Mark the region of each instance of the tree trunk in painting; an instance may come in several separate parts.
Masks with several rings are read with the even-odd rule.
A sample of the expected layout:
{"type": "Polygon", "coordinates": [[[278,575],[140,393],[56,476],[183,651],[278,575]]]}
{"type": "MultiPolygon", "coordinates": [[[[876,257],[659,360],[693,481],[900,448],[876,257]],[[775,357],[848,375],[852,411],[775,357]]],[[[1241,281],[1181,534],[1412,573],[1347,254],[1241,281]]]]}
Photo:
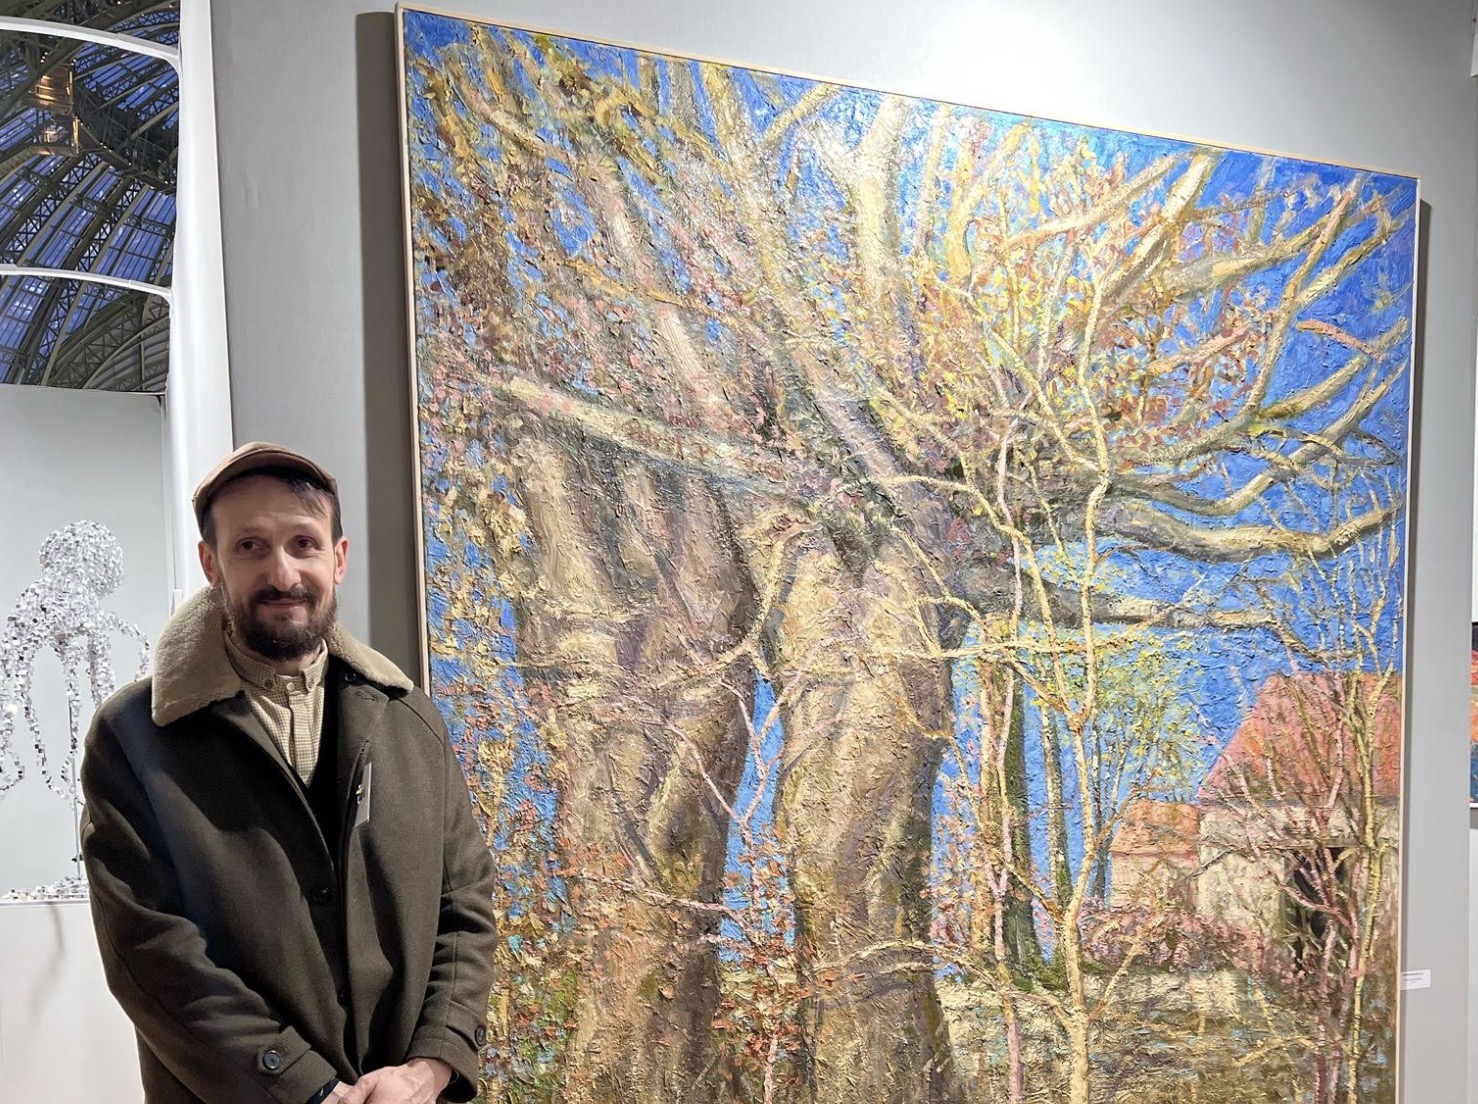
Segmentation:
{"type": "MultiPolygon", "coordinates": [[[[989,823],[992,828],[999,822],[1010,826],[1012,856],[1031,856],[1030,832],[1031,814],[1027,789],[1025,714],[1019,693],[1012,693],[1006,734],[1000,785],[990,796],[1000,807],[993,810],[997,817],[989,823]]],[[[1002,903],[1002,941],[1008,969],[1030,977],[1043,971],[1045,961],[1033,918],[1031,887],[1017,877],[1009,880],[1002,903]]],[[[981,675],[997,685],[1006,682],[1009,671],[1003,667],[981,675]]],[[[998,839],[990,842],[998,851],[1004,841],[998,839]]]]}
{"type": "Polygon", "coordinates": [[[818,542],[802,552],[770,637],[776,672],[781,684],[804,679],[805,687],[782,712],[786,731],[786,766],[776,814],[778,834],[793,853],[799,961],[814,990],[806,1016],[805,1079],[816,1104],[941,1102],[959,1100],[947,1026],[934,984],[927,882],[931,832],[930,813],[939,734],[951,723],[952,709],[943,664],[930,657],[939,647],[924,624],[932,618],[912,569],[898,556],[848,563],[836,549],[818,542]]]}
{"type": "Polygon", "coordinates": [[[750,614],[751,590],[722,505],[698,478],[664,478],[577,441],[556,446],[532,438],[515,446],[519,498],[526,512],[538,564],[517,612],[520,661],[548,696],[533,703],[565,761],[566,864],[583,887],[582,911],[597,919],[569,1046],[566,1100],[659,1104],[713,1098],[718,1080],[709,1037],[719,990],[715,913],[704,908],[720,898],[728,822],[716,792],[731,801],[743,768],[752,673],[715,668],[712,657],[733,644],[750,614]]]}

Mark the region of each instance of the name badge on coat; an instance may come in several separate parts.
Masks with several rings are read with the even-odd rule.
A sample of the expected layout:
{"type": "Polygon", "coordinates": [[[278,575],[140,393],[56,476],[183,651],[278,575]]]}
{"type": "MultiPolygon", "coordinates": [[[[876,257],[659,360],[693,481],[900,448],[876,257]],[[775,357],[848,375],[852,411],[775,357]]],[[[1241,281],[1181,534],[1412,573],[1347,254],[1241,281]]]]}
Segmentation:
{"type": "Polygon", "coordinates": [[[369,822],[371,804],[372,772],[373,765],[371,761],[365,765],[361,778],[354,795],[356,811],[352,828],[357,828],[369,822]]]}

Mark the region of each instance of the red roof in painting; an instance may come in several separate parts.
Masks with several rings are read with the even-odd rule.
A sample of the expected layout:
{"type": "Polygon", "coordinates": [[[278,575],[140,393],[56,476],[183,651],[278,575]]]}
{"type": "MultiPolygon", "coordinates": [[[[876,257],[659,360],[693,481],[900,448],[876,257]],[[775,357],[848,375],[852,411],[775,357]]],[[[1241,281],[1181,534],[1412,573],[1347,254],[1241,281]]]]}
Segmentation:
{"type": "Polygon", "coordinates": [[[1268,678],[1244,720],[1202,785],[1199,797],[1203,803],[1229,803],[1254,797],[1263,801],[1311,804],[1329,796],[1342,782],[1351,783],[1360,773],[1360,732],[1369,731],[1371,773],[1377,799],[1395,799],[1399,794],[1402,739],[1401,685],[1396,676],[1348,675],[1279,675],[1268,678]]]}
{"type": "Polygon", "coordinates": [[[1182,856],[1191,860],[1197,856],[1200,833],[1200,810],[1193,804],[1142,799],[1129,802],[1124,809],[1120,826],[1116,832],[1110,850],[1114,856],[1182,856]]]}

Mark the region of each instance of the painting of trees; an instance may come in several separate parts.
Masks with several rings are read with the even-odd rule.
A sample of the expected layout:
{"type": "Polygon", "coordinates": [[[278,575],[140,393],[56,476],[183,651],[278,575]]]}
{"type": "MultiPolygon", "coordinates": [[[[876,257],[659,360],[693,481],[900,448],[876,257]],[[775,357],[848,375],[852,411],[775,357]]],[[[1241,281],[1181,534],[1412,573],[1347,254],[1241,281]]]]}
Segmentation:
{"type": "Polygon", "coordinates": [[[991,112],[406,10],[402,15],[409,230],[429,672],[502,870],[503,972],[490,1014],[488,1099],[514,1101],[908,1102],[1186,1100],[1392,1100],[1398,813],[1370,765],[1399,708],[1416,193],[1407,177],[991,112]],[[1306,777],[1312,731],[1336,732],[1337,767],[1306,777]]]}

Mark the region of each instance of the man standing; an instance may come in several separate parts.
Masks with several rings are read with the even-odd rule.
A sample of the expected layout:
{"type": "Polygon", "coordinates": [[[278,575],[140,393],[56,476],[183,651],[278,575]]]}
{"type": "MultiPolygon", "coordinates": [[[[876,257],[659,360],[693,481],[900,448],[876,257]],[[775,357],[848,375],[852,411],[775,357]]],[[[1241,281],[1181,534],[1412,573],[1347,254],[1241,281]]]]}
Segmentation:
{"type": "Polygon", "coordinates": [[[434,706],[393,663],[351,638],[336,621],[336,590],[348,563],[335,481],[308,458],[275,446],[250,443],[226,458],[195,492],[202,567],[211,585],[184,604],[159,637],[154,676],[121,690],[99,709],[89,733],[82,772],[86,811],[82,839],[97,934],[110,987],[137,1028],[146,1104],[425,1104],[474,1096],[491,985],[493,864],[472,816],[464,779],[434,706]]]}

